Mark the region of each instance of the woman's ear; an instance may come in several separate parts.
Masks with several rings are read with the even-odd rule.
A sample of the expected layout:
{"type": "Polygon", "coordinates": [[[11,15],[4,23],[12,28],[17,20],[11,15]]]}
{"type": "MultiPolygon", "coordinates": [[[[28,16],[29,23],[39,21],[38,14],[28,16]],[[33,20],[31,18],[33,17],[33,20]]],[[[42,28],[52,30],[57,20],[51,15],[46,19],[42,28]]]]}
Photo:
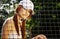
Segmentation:
{"type": "Polygon", "coordinates": [[[34,13],[36,12],[32,11],[32,15],[36,14],[34,13]]]}

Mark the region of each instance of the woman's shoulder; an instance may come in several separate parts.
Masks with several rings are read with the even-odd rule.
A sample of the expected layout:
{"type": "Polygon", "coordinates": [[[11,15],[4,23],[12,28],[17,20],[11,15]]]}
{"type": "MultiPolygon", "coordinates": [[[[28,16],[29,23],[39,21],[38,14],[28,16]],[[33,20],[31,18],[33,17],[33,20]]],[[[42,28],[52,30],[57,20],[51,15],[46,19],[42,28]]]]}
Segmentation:
{"type": "Polygon", "coordinates": [[[8,21],[13,20],[13,16],[8,18],[5,20],[8,21]]]}
{"type": "Polygon", "coordinates": [[[13,16],[8,18],[4,21],[3,25],[8,24],[10,23],[10,25],[13,19],[13,16]]]}

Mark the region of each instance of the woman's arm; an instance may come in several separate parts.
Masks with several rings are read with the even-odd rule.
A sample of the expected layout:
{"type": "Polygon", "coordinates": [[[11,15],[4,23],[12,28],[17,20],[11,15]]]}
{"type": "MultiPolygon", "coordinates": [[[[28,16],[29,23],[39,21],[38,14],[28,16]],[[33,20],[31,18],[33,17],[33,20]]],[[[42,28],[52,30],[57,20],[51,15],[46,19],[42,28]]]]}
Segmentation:
{"type": "Polygon", "coordinates": [[[2,29],[1,38],[4,39],[8,39],[8,37],[10,30],[10,24],[8,20],[4,22],[2,29]]]}

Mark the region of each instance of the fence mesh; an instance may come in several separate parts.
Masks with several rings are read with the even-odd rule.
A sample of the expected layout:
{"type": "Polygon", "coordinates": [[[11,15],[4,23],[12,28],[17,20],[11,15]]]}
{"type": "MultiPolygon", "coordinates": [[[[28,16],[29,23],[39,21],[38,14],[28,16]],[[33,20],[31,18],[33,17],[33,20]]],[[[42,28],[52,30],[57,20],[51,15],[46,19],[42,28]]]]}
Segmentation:
{"type": "Polygon", "coordinates": [[[34,28],[32,28],[33,37],[39,34],[43,34],[47,36],[48,39],[60,39],[60,8],[58,7],[57,6],[57,5],[60,1],[56,0],[42,0],[38,2],[36,2],[40,4],[41,2],[42,9],[40,10],[36,9],[37,13],[36,13],[35,17],[32,17],[35,19],[36,23],[36,27],[34,28]]]}

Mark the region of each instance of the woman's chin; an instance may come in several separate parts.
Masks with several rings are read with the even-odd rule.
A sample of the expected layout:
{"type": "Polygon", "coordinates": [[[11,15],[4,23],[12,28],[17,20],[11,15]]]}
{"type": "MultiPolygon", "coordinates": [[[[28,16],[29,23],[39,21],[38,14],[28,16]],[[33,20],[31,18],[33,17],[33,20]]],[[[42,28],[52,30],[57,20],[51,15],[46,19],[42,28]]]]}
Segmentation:
{"type": "Polygon", "coordinates": [[[22,17],[23,19],[27,19],[27,17],[22,17]]]}

